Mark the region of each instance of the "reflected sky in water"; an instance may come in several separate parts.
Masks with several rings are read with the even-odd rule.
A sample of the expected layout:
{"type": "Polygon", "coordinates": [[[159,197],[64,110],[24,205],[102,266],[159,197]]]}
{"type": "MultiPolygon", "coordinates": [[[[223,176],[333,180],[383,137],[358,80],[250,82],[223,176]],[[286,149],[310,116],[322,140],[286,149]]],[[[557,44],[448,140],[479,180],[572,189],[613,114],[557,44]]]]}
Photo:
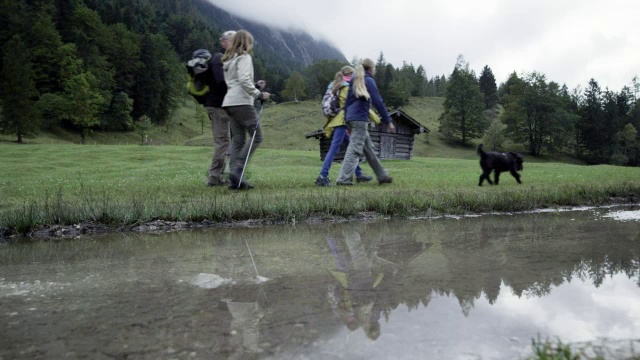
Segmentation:
{"type": "Polygon", "coordinates": [[[528,356],[532,337],[559,337],[562,341],[582,344],[606,337],[614,350],[627,351],[621,341],[640,339],[640,222],[632,215],[639,210],[633,207],[454,219],[388,221],[379,223],[354,223],[190,231],[161,234],[118,234],[77,239],[4,245],[0,247],[0,320],[0,358],[95,356],[154,358],[345,358],[352,359],[395,358],[451,358],[514,359],[528,356]]]}
{"type": "Polygon", "coordinates": [[[507,287],[502,286],[499,296],[492,306],[484,297],[477,300],[467,316],[461,311],[457,300],[452,296],[432,294],[428,307],[420,306],[411,310],[406,306],[399,306],[391,315],[388,322],[382,321],[381,335],[374,343],[365,335],[364,331],[354,332],[345,329],[320,342],[315,358],[320,358],[336,352],[348,358],[419,358],[422,354],[429,358],[440,356],[452,358],[469,356],[473,358],[479,356],[484,359],[523,358],[530,353],[529,343],[537,333],[558,336],[566,342],[587,342],[602,337],[610,339],[637,339],[640,332],[640,289],[624,275],[614,275],[596,289],[588,282],[576,280],[553,289],[547,296],[518,297],[507,287]]]}

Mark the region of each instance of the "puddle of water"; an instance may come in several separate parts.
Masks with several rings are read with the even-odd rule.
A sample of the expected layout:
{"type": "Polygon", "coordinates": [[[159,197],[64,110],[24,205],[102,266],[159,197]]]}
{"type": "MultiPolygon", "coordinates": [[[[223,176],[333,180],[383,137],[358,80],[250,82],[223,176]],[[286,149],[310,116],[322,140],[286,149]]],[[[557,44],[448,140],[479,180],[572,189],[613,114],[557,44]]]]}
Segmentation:
{"type": "Polygon", "coordinates": [[[636,210],[632,211],[614,211],[602,216],[612,218],[616,220],[623,221],[640,221],[640,210],[636,210]]]}
{"type": "Polygon", "coordinates": [[[159,234],[122,234],[69,240],[0,246],[0,358],[122,357],[149,358],[349,358],[395,358],[518,359],[530,355],[532,338],[558,338],[579,348],[608,352],[613,359],[639,354],[632,349],[640,349],[640,222],[637,208],[609,208],[453,219],[393,221],[380,223],[231,229],[217,229],[159,234]]]}

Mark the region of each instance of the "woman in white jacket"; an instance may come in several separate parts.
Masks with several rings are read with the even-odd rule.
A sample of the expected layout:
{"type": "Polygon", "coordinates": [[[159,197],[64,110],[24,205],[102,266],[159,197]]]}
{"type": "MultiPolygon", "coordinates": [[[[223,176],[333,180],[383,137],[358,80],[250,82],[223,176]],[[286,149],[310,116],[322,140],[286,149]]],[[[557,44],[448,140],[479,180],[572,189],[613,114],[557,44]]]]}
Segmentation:
{"type": "Polygon", "coordinates": [[[244,164],[262,141],[263,137],[262,132],[258,124],[258,117],[254,108],[254,101],[258,99],[267,100],[271,94],[262,92],[255,87],[253,62],[251,56],[254,43],[253,37],[247,30],[240,30],[234,35],[232,44],[226,50],[222,58],[225,81],[228,87],[222,106],[227,112],[230,118],[231,141],[230,162],[230,180],[229,189],[252,189],[252,185],[244,179],[240,180],[244,164]],[[246,141],[248,135],[250,139],[255,131],[255,137],[253,145],[246,141]]]}

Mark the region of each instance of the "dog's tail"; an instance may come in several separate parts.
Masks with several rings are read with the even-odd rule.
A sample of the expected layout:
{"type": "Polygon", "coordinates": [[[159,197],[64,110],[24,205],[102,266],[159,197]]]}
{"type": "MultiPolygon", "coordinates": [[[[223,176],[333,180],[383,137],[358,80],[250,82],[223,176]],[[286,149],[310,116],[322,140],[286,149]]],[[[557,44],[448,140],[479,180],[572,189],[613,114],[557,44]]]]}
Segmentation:
{"type": "Polygon", "coordinates": [[[479,144],[477,148],[477,153],[482,156],[487,154],[485,152],[483,149],[483,144],[479,144]]]}

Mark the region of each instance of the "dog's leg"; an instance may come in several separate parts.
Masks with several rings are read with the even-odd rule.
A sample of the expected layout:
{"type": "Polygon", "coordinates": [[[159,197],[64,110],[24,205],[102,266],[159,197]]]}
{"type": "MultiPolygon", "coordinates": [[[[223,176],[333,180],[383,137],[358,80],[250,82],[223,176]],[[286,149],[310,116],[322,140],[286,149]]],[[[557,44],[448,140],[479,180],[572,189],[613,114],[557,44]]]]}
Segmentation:
{"type": "Polygon", "coordinates": [[[498,186],[499,182],[500,171],[496,170],[494,172],[494,180],[495,178],[494,182],[496,186],[497,184],[498,186]]]}
{"type": "Polygon", "coordinates": [[[486,180],[489,184],[493,185],[493,183],[490,178],[491,170],[487,171],[489,172],[485,171],[482,171],[484,172],[480,175],[479,182],[478,186],[482,186],[483,181],[486,180]]]}
{"type": "Polygon", "coordinates": [[[482,184],[484,180],[484,173],[480,175],[479,180],[478,186],[482,186],[482,184]]]}
{"type": "Polygon", "coordinates": [[[512,169],[510,171],[511,174],[516,180],[519,184],[523,184],[522,183],[520,179],[520,176],[516,170],[512,169]]]}

